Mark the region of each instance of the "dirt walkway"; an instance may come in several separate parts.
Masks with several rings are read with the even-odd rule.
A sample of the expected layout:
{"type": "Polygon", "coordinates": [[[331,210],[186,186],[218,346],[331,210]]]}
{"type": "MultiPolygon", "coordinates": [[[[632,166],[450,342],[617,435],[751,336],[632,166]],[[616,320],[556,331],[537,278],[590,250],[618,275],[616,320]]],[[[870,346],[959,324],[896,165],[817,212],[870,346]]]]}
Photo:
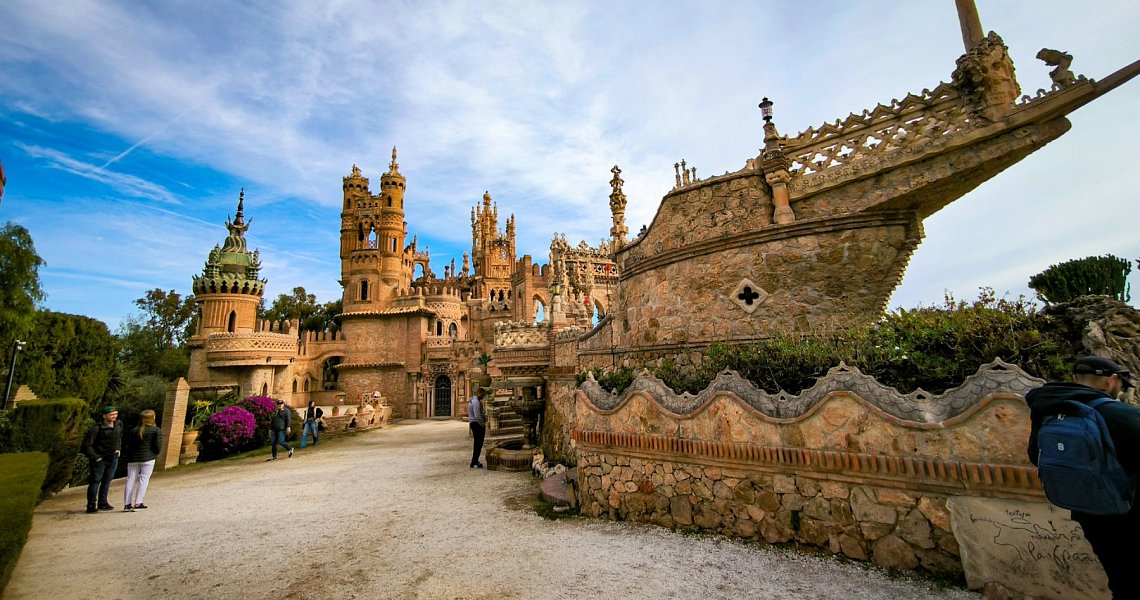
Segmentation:
{"type": "MultiPolygon", "coordinates": [[[[100,598],[109,599],[191,598],[358,599],[385,598],[749,598],[786,599],[979,598],[963,590],[938,590],[925,583],[892,579],[858,565],[705,536],[684,536],[658,527],[575,518],[551,521],[534,514],[531,500],[537,493],[537,482],[529,474],[468,470],[469,443],[464,422],[417,421],[334,440],[272,463],[258,457],[160,474],[152,480],[145,511],[83,514],[85,489],[70,489],[38,506],[31,535],[4,595],[8,599],[100,598]]],[[[112,505],[122,507],[122,480],[112,486],[112,505]]]]}

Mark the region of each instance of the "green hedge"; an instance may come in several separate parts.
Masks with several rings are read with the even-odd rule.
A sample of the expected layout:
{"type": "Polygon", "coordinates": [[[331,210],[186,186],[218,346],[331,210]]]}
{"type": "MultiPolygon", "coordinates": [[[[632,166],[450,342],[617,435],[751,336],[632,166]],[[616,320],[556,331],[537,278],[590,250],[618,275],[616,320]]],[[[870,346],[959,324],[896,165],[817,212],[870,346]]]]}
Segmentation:
{"type": "MultiPolygon", "coordinates": [[[[906,394],[919,388],[937,394],[959,385],[982,365],[998,358],[1018,366],[1032,375],[1049,380],[1064,378],[1073,355],[1081,351],[1065,340],[1060,326],[1024,297],[1012,300],[994,298],[992,290],[984,289],[977,301],[963,302],[947,297],[943,306],[893,311],[874,324],[826,331],[788,332],[755,342],[740,344],[715,343],[707,348],[699,362],[683,364],[668,358],[639,368],[647,368],[677,392],[700,393],[723,369],[731,369],[771,394],[783,391],[796,394],[810,387],[831,368],[845,363],[906,394]]],[[[632,366],[613,369],[592,369],[593,376],[603,387],[621,393],[632,381],[636,370],[632,366]]],[[[580,384],[586,373],[579,374],[580,384]]]]}
{"type": "Polygon", "coordinates": [[[41,489],[49,466],[49,457],[43,451],[11,454],[0,454],[0,596],[7,584],[13,571],[32,524],[33,512],[41,493],[41,489]]]}
{"type": "Polygon", "coordinates": [[[71,479],[75,460],[85,432],[83,425],[87,418],[88,404],[80,398],[40,399],[21,403],[11,415],[10,446],[14,451],[43,451],[51,458],[47,477],[43,480],[42,495],[46,497],[63,489],[71,479]]]}

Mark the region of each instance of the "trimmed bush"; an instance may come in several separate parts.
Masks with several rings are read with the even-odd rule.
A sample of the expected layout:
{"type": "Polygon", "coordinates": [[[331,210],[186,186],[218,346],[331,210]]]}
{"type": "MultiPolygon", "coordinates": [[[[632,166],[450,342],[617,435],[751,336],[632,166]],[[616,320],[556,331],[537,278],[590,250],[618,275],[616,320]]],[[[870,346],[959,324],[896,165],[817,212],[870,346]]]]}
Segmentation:
{"type": "Polygon", "coordinates": [[[0,595],[8,583],[31,527],[34,509],[38,501],[50,463],[49,456],[43,452],[28,452],[12,454],[0,454],[0,595]]]}
{"type": "Polygon", "coordinates": [[[63,489],[71,481],[75,460],[85,432],[84,424],[88,417],[88,404],[80,398],[40,399],[21,403],[12,413],[10,447],[16,451],[41,451],[47,453],[51,461],[47,475],[43,481],[42,496],[46,497],[63,489]]]}

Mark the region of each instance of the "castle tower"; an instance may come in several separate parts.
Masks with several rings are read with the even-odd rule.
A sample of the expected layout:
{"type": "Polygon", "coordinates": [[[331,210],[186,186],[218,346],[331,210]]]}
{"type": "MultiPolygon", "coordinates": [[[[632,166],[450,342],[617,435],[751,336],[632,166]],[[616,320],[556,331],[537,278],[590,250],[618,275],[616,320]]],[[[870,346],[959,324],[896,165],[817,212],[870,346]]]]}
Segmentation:
{"type": "Polygon", "coordinates": [[[193,292],[199,312],[199,325],[195,337],[204,338],[213,333],[227,332],[231,333],[252,332],[255,328],[257,308],[264,293],[265,279],[259,279],[260,263],[258,250],[250,253],[243,235],[253,221],[244,222],[244,189],[240,194],[235,218],[232,222],[227,218],[226,224],[229,234],[221,247],[215,246],[209,255],[202,274],[193,277],[193,292]]]}
{"type": "Polygon", "coordinates": [[[481,291],[483,299],[497,302],[510,300],[511,290],[510,280],[516,260],[515,221],[513,215],[508,218],[505,233],[499,233],[497,205],[492,205],[491,195],[485,191],[481,210],[472,209],[472,230],[473,234],[472,253],[472,264],[475,276],[481,285],[481,291]]]}
{"type": "Polygon", "coordinates": [[[381,175],[381,193],[375,196],[370,193],[368,179],[362,176],[359,168],[354,165],[351,174],[343,178],[343,206],[341,216],[341,253],[342,269],[340,282],[344,289],[343,301],[346,309],[353,305],[374,304],[390,299],[395,289],[407,287],[410,281],[410,270],[405,263],[406,226],[403,207],[406,180],[399,170],[394,146],[388,172],[381,175]]]}

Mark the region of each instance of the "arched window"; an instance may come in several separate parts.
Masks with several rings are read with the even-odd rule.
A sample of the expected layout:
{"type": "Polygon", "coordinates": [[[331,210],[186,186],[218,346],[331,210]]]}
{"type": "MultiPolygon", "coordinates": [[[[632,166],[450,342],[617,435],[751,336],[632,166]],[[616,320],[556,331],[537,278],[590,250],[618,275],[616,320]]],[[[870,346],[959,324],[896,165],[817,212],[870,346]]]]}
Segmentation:
{"type": "Polygon", "coordinates": [[[501,289],[498,293],[498,299],[500,302],[504,301],[504,294],[502,290],[501,289]]]}
{"type": "Polygon", "coordinates": [[[448,335],[452,338],[456,338],[458,333],[458,327],[453,321],[449,326],[448,331],[448,335]]]}
{"type": "Polygon", "coordinates": [[[310,390],[310,378],[307,374],[303,382],[303,391],[305,392],[309,392],[310,390]]]}
{"type": "Polygon", "coordinates": [[[261,396],[267,396],[269,395],[268,384],[263,382],[262,386],[261,387],[261,396]]]}
{"type": "Polygon", "coordinates": [[[367,280],[362,280],[360,283],[360,300],[364,301],[368,300],[369,296],[369,286],[367,280]]]}
{"type": "Polygon", "coordinates": [[[442,336],[442,321],[437,321],[436,324],[436,335],[438,336],[442,336]]]}
{"type": "Polygon", "coordinates": [[[388,207],[392,207],[392,198],[393,197],[389,196],[387,198],[387,205],[388,207]]]}
{"type": "Polygon", "coordinates": [[[298,389],[298,383],[296,379],[293,379],[292,384],[292,390],[290,390],[294,393],[297,393],[298,389]]]}
{"type": "Polygon", "coordinates": [[[395,237],[391,238],[391,252],[396,252],[397,250],[397,240],[395,237]]]}
{"type": "Polygon", "coordinates": [[[232,310],[228,317],[227,330],[228,332],[233,333],[236,331],[236,312],[232,310]]]}
{"type": "Polygon", "coordinates": [[[337,368],[341,361],[341,357],[331,357],[325,361],[322,370],[322,390],[337,390],[338,376],[339,372],[337,368]]]}

